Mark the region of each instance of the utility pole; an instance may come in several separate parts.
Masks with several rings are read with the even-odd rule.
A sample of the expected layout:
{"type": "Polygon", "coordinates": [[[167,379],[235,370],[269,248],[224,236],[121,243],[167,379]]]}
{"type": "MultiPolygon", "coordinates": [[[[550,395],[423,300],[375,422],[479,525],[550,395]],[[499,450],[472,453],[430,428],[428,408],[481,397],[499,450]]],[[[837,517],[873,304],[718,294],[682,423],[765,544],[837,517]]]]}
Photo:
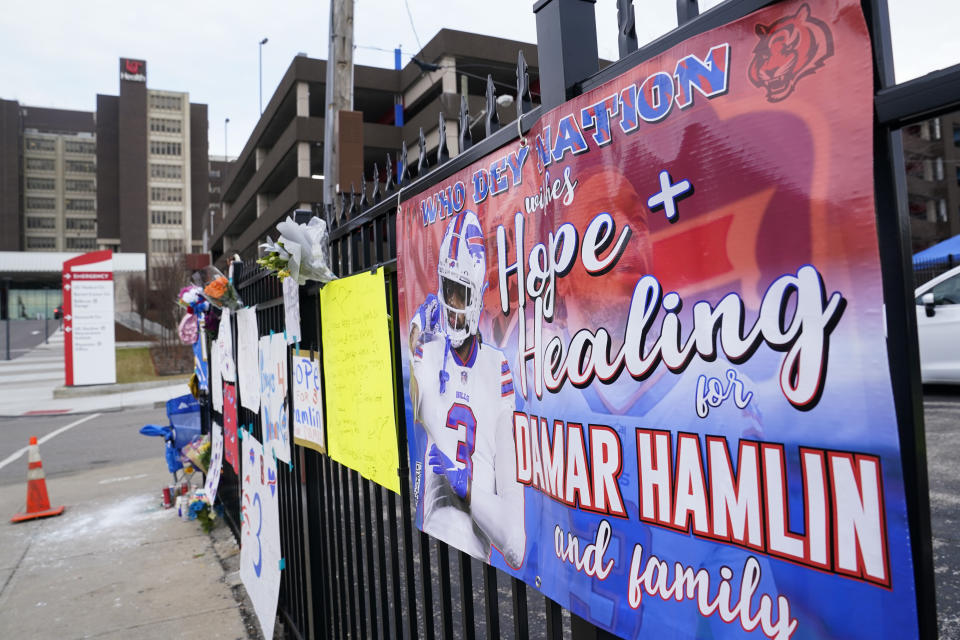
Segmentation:
{"type": "Polygon", "coordinates": [[[326,72],[326,102],[324,145],[324,205],[335,204],[339,179],[338,171],[339,153],[338,143],[339,127],[338,115],[341,110],[353,110],[353,0],[330,0],[330,24],[329,47],[326,72]]]}

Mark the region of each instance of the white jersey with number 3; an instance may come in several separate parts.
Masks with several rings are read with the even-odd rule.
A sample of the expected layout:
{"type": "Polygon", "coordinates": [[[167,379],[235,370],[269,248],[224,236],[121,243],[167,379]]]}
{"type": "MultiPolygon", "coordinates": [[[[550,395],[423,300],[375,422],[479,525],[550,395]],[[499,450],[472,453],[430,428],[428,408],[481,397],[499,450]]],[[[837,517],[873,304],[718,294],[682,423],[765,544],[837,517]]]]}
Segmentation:
{"type": "Polygon", "coordinates": [[[491,545],[498,546],[510,563],[517,566],[523,553],[523,513],[522,486],[516,482],[513,430],[513,412],[516,406],[512,378],[508,363],[500,351],[476,340],[466,361],[461,361],[452,348],[447,353],[444,367],[445,339],[440,336],[415,348],[412,370],[418,386],[418,417],[427,434],[423,473],[423,531],[482,560],[489,560],[491,545]],[[470,476],[470,505],[455,495],[444,475],[435,474],[427,459],[434,443],[459,469],[467,469],[470,476]],[[474,510],[500,514],[491,522],[478,517],[474,510]],[[509,531],[520,527],[520,548],[506,552],[501,546],[516,547],[517,536],[509,531]],[[440,371],[446,371],[448,378],[441,394],[440,371]]]}

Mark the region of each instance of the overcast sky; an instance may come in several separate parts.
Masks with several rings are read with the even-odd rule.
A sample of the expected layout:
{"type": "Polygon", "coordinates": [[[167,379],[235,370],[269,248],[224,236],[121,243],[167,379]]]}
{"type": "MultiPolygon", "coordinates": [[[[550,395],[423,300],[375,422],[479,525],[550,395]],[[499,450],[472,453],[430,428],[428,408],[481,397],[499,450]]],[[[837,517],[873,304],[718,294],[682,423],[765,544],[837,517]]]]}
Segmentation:
{"type": "MultiPolygon", "coordinates": [[[[258,42],[266,36],[270,40],[263,48],[263,91],[265,104],[298,51],[317,58],[327,58],[329,2],[297,0],[168,1],[140,4],[110,0],[37,0],[6,3],[0,22],[0,97],[28,105],[94,111],[96,93],[118,94],[118,57],[147,59],[149,88],[188,91],[192,101],[208,104],[210,155],[224,154],[224,119],[229,118],[226,152],[232,157],[241,151],[258,117],[258,42]]],[[[414,54],[444,27],[535,43],[535,24],[531,0],[409,0],[409,16],[404,0],[355,0],[355,63],[392,68],[394,48],[399,45],[406,54],[414,54]]],[[[900,82],[960,62],[960,0],[889,0],[897,77],[900,82]]],[[[640,44],[648,42],[676,26],[675,0],[635,0],[640,44]]],[[[600,56],[616,60],[616,0],[596,0],[600,56]]],[[[721,0],[700,0],[701,12],[719,4],[721,0]]]]}

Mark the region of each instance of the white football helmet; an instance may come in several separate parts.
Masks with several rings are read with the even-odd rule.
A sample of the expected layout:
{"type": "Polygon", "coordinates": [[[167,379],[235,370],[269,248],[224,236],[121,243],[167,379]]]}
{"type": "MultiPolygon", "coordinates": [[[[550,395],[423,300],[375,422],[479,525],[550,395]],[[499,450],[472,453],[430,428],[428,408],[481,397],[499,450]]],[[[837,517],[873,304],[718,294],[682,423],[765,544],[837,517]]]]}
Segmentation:
{"type": "Polygon", "coordinates": [[[441,241],[438,268],[438,289],[437,298],[441,307],[441,316],[445,332],[454,348],[459,347],[468,337],[477,333],[486,285],[486,259],[483,234],[479,221],[475,213],[465,209],[449,222],[441,241]]]}

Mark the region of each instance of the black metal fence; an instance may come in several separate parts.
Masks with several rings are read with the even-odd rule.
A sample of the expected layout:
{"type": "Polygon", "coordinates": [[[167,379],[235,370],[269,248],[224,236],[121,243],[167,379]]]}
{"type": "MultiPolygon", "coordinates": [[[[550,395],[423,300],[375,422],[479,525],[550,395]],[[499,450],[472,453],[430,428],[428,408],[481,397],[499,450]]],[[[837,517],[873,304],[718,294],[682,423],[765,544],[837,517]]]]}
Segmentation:
{"type": "MultiPolygon", "coordinates": [[[[403,410],[396,413],[400,463],[400,496],[360,477],[358,473],[311,450],[293,445],[293,471],[280,474],[281,543],[286,565],[282,575],[279,611],[283,633],[292,638],[565,638],[612,638],[522,583],[422,533],[414,527],[403,410]]],[[[678,28],[638,50],[630,2],[620,2],[619,37],[621,60],[592,75],[570,64],[554,70],[562,50],[568,59],[596,60],[596,42],[591,3],[583,0],[542,0],[535,6],[538,21],[550,19],[553,27],[539,32],[541,106],[523,100],[527,72],[522,56],[518,62],[517,121],[501,127],[488,109],[485,139],[473,146],[468,128],[461,132],[460,153],[451,159],[442,137],[431,169],[422,134],[416,170],[408,163],[406,146],[385,161],[386,183],[382,186],[375,169],[372,188],[342,196],[337,206],[315,206],[315,213],[329,221],[332,269],[340,276],[385,266],[388,314],[396,318],[397,287],[395,217],[400,198],[415,195],[525,133],[544,111],[604,82],[692,36],[737,19],[776,0],[729,0],[700,16],[696,0],[677,0],[678,28]]],[[[887,0],[862,0],[875,54],[875,167],[880,247],[889,335],[905,336],[888,344],[894,388],[913,548],[921,638],[937,635],[918,359],[909,337],[916,336],[906,203],[906,186],[899,127],[956,109],[960,101],[960,65],[901,85],[894,85],[887,0]]],[[[256,305],[260,335],[283,330],[282,292],[278,281],[251,263],[236,263],[234,281],[245,304],[256,305]]],[[[301,287],[302,348],[322,352],[318,286],[301,287]]],[[[225,466],[219,494],[234,532],[239,536],[239,485],[237,476],[225,466]]],[[[241,407],[237,420],[262,438],[258,416],[241,407]]],[[[399,363],[399,335],[393,326],[393,358],[399,363]]],[[[402,381],[396,380],[395,398],[403,398],[402,381]]],[[[463,101],[459,122],[470,122],[463,101]]]]}

